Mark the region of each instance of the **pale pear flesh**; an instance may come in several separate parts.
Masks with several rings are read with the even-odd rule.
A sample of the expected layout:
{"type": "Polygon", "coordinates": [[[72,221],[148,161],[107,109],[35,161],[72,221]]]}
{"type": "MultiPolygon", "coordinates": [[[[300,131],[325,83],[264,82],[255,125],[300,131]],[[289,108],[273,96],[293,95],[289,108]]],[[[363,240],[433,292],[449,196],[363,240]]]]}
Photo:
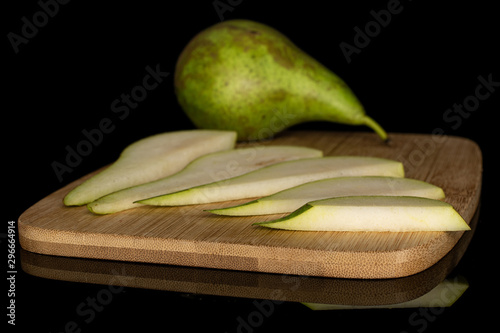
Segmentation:
{"type": "Polygon", "coordinates": [[[236,133],[232,131],[212,130],[186,130],[162,133],[150,136],[132,143],[124,149],[117,160],[105,169],[87,180],[69,192],[64,199],[64,205],[69,206],[77,206],[87,204],[107,194],[126,188],[168,176],[179,171],[196,158],[208,153],[230,149],[234,148],[236,141],[236,133]]]}
{"type": "Polygon", "coordinates": [[[139,200],[182,190],[188,188],[221,180],[241,175],[260,168],[280,162],[305,158],[319,157],[323,154],[321,150],[298,146],[269,146],[240,148],[217,152],[205,155],[196,159],[179,172],[167,177],[112,193],[88,204],[89,210],[97,214],[110,214],[144,205],[135,202],[139,200]]]}
{"type": "Polygon", "coordinates": [[[404,167],[399,161],[373,157],[351,156],[326,156],[328,157],[311,158],[278,163],[240,176],[217,182],[195,187],[185,190],[148,199],[139,201],[143,204],[162,206],[190,205],[267,196],[288,188],[316,180],[335,177],[373,175],[399,177],[404,177],[404,167]]]}
{"type": "Polygon", "coordinates": [[[288,213],[292,212],[311,201],[336,197],[348,196],[375,195],[402,196],[414,196],[440,200],[445,198],[445,194],[441,188],[423,181],[413,179],[396,177],[370,176],[360,176],[358,177],[343,177],[324,179],[308,183],[284,190],[274,194],[236,206],[208,210],[211,212],[219,215],[238,216],[261,215],[284,213],[288,213]]]}
{"type": "Polygon", "coordinates": [[[418,197],[402,196],[351,196],[326,199],[310,202],[287,216],[276,220],[254,224],[264,227],[287,230],[304,231],[336,231],[359,232],[406,232],[429,231],[461,231],[470,230],[469,226],[450,204],[439,200],[418,197]]]}

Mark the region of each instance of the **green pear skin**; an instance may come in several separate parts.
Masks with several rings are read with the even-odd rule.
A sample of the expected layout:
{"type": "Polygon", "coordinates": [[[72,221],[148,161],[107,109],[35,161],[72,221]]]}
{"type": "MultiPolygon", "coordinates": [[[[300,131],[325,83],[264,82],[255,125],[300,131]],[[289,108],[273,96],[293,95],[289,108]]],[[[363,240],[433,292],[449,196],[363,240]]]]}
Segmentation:
{"type": "Polygon", "coordinates": [[[387,135],[383,128],[367,115],[361,103],[345,82],[330,70],[297,47],[284,35],[270,26],[249,20],[229,20],[214,25],[200,32],[189,42],[180,55],[176,64],[174,82],[178,102],[192,122],[199,128],[233,130],[237,132],[239,141],[267,139],[289,127],[301,123],[315,121],[325,121],[353,125],[366,125],[373,129],[382,139],[387,140],[387,135]]]}
{"type": "Polygon", "coordinates": [[[439,200],[408,196],[350,196],[311,201],[287,216],[276,220],[253,224],[265,227],[288,230],[303,231],[337,231],[360,232],[406,232],[429,231],[463,231],[470,230],[469,226],[450,204],[439,200]]]}
{"type": "Polygon", "coordinates": [[[281,191],[277,193],[248,202],[240,205],[230,207],[208,210],[218,215],[239,216],[260,215],[286,213],[292,212],[309,202],[329,198],[347,196],[375,195],[400,196],[414,196],[440,200],[445,198],[444,191],[439,187],[426,182],[414,179],[397,177],[371,176],[357,176],[353,177],[341,177],[324,179],[307,183],[281,191]]]}
{"type": "Polygon", "coordinates": [[[189,130],[168,132],[152,135],[132,143],[123,150],[117,160],[104,170],[83,182],[72,190],[64,197],[63,201],[66,206],[78,206],[87,204],[105,195],[119,190],[165,177],[179,171],[196,158],[208,153],[229,149],[233,149],[236,142],[236,135],[235,131],[203,130],[189,130]]]}

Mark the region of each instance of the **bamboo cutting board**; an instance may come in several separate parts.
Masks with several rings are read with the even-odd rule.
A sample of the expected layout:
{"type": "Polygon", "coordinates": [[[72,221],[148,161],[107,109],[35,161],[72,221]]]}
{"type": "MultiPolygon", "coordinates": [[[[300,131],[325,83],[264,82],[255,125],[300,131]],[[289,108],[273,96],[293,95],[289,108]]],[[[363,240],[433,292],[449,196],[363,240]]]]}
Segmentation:
{"type": "MultiPolygon", "coordinates": [[[[31,252],[62,256],[156,263],[175,265],[274,273],[347,278],[394,278],[415,274],[433,265],[454,247],[464,232],[414,232],[410,233],[338,232],[308,232],[275,230],[254,226],[253,222],[270,220],[284,215],[241,217],[218,216],[204,211],[211,208],[230,206],[247,200],[179,207],[144,207],[104,216],[93,215],[86,207],[65,207],[62,202],[65,194],[92,174],[70,184],[41,200],[22,214],[18,222],[21,247],[31,252]]],[[[472,141],[458,137],[392,133],[390,144],[383,143],[372,133],[294,131],[285,133],[270,141],[239,145],[259,147],[264,144],[298,145],[322,149],[325,156],[346,155],[372,156],[399,160],[405,165],[406,177],[423,180],[442,187],[447,197],[445,201],[452,205],[469,224],[479,203],[482,174],[482,156],[479,147],[472,141]]]]}
{"type": "Polygon", "coordinates": [[[251,272],[141,263],[41,255],[22,250],[20,254],[22,269],[29,274],[43,278],[66,281],[169,291],[184,293],[194,293],[198,295],[210,295],[257,299],[267,299],[282,301],[371,306],[389,305],[411,301],[427,293],[449,276],[465,252],[477,226],[480,208],[478,208],[470,224],[472,231],[464,234],[450,252],[430,268],[411,276],[393,279],[335,279],[307,276],[286,276],[279,274],[272,274],[251,272]]]}

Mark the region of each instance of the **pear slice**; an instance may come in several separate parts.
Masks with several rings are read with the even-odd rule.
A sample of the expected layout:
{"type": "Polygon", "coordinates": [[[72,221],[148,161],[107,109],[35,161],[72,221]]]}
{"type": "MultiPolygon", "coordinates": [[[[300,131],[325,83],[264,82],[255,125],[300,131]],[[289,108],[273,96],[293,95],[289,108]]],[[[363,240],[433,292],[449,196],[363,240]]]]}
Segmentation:
{"type": "Polygon", "coordinates": [[[89,210],[97,214],[108,214],[144,205],[134,202],[138,200],[181,190],[196,186],[237,176],[279,162],[304,158],[319,157],[323,154],[321,150],[296,146],[264,146],[258,147],[241,148],[208,154],[196,159],[179,172],[167,177],[151,182],[124,189],[110,194],[88,204],[89,210]]]}
{"type": "Polygon", "coordinates": [[[89,203],[107,194],[126,188],[165,177],[179,171],[195,158],[208,153],[234,148],[236,140],[236,132],[217,130],[186,130],[182,131],[167,132],[155,135],[142,139],[131,144],[123,150],[118,159],[106,169],[85,181],[67,194],[64,199],[64,205],[69,206],[77,206],[89,203]]]}
{"type": "Polygon", "coordinates": [[[287,216],[276,220],[253,224],[270,228],[307,231],[345,231],[398,232],[435,231],[455,231],[470,230],[469,226],[450,204],[439,200],[418,197],[404,196],[351,196],[326,199],[310,202],[287,216]]]}
{"type": "Polygon", "coordinates": [[[375,176],[361,176],[357,177],[342,177],[325,179],[312,182],[301,185],[255,200],[240,205],[218,209],[208,210],[211,212],[220,215],[237,216],[260,215],[283,213],[289,213],[294,211],[309,202],[322,199],[347,196],[378,195],[401,196],[410,196],[425,197],[433,199],[444,199],[445,195],[441,188],[423,181],[406,178],[375,176]]]}
{"type": "Polygon", "coordinates": [[[200,204],[232,200],[266,196],[288,188],[316,180],[334,177],[349,176],[376,175],[399,177],[404,177],[404,171],[403,166],[400,162],[381,158],[353,156],[326,157],[312,158],[278,163],[240,176],[221,181],[195,187],[185,190],[140,201],[140,203],[152,205],[165,206],[200,204]]]}

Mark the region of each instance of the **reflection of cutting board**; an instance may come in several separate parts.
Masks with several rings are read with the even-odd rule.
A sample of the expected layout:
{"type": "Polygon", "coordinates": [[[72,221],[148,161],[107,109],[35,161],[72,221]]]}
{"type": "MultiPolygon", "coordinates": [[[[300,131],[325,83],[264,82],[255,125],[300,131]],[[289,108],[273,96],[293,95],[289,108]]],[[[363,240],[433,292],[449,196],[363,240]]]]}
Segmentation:
{"type": "MultiPolygon", "coordinates": [[[[106,216],[95,216],[84,207],[64,207],[61,200],[67,192],[85,179],[85,177],[53,193],[24,212],[19,219],[19,236],[22,247],[29,251],[53,255],[144,262],[238,270],[333,277],[356,278],[390,278],[410,275],[428,268],[450,251],[464,232],[365,233],[339,232],[298,232],[275,230],[253,226],[253,222],[270,220],[283,215],[252,217],[228,217],[212,215],[203,209],[234,205],[237,201],[185,207],[143,207],[106,216]]],[[[443,188],[447,196],[447,200],[469,223],[478,205],[482,173],[482,157],[479,147],[469,140],[457,137],[408,134],[391,134],[391,142],[387,145],[371,133],[305,132],[288,132],[270,141],[253,145],[272,144],[300,145],[322,149],[325,155],[357,155],[381,157],[399,160],[404,164],[407,177],[424,180],[443,188]]]]}

